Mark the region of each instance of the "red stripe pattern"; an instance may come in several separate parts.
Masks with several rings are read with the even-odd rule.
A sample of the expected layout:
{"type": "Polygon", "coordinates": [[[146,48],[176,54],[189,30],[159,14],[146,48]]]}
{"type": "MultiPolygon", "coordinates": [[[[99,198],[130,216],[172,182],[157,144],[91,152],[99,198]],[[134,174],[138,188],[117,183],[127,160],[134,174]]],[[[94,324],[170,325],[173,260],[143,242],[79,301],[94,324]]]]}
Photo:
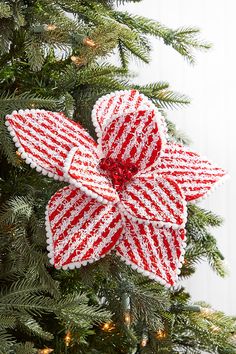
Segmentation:
{"type": "Polygon", "coordinates": [[[199,198],[205,195],[225,176],[225,172],[185,147],[171,143],[166,144],[166,125],[152,102],[135,90],[112,93],[98,100],[92,112],[92,118],[99,138],[98,145],[80,125],[66,118],[63,114],[37,110],[15,111],[7,117],[6,124],[21,155],[31,167],[44,174],[70,183],[70,185],[60,190],[50,199],[46,213],[46,222],[49,256],[56,268],[72,269],[96,261],[115,248],[118,255],[135,269],[150,277],[168,285],[174,285],[179,274],[184,255],[185,242],[186,202],[199,198]]]}
{"type": "Polygon", "coordinates": [[[176,144],[169,143],[164,150],[157,166],[155,166],[152,170],[163,177],[169,177],[177,183],[184,193],[187,202],[203,197],[209,193],[216,184],[222,181],[222,178],[226,176],[226,172],[222,169],[217,167],[208,161],[186,147],[176,144]]]}
{"type": "Polygon", "coordinates": [[[179,228],[185,225],[186,221],[186,203],[182,191],[173,180],[154,175],[151,175],[147,177],[136,177],[129,183],[123,191],[120,197],[124,213],[134,220],[143,223],[152,223],[157,225],[160,227],[170,227],[179,228]]]}
{"type": "Polygon", "coordinates": [[[155,119],[155,111],[143,111],[143,110],[130,113],[114,119],[110,121],[105,128],[100,141],[101,150],[105,158],[109,158],[116,159],[124,164],[134,164],[139,170],[143,170],[158,162],[157,161],[162,147],[162,141],[158,125],[155,119]]]}
{"type": "Polygon", "coordinates": [[[94,153],[95,153],[97,144],[94,141],[84,129],[78,124],[66,118],[63,113],[59,113],[42,110],[21,110],[18,112],[14,112],[6,117],[6,123],[10,129],[9,129],[15,143],[22,157],[26,159],[26,162],[31,164],[31,166],[41,172],[57,179],[64,179],[64,171],[63,171],[65,160],[71,149],[77,146],[82,146],[86,149],[94,153]]]}
{"type": "Polygon", "coordinates": [[[89,195],[97,199],[98,201],[106,203],[109,202],[115,202],[119,201],[119,196],[117,192],[113,187],[111,180],[105,171],[102,170],[99,166],[100,161],[97,152],[91,151],[87,149],[82,145],[78,150],[77,148],[74,154],[71,158],[68,165],[67,175],[70,183],[76,186],[89,195]]]}
{"type": "Polygon", "coordinates": [[[53,195],[48,204],[47,209],[47,231],[50,255],[52,262],[56,268],[62,267],[65,269],[79,267],[87,263],[91,263],[99,259],[108,253],[115,246],[123,231],[122,220],[120,213],[114,205],[102,204],[98,202],[94,199],[87,196],[78,189],[71,186],[67,186],[53,195]]]}
{"type": "Polygon", "coordinates": [[[183,228],[176,230],[170,229],[159,228],[151,224],[147,225],[135,223],[126,219],[126,227],[124,236],[121,241],[116,247],[117,254],[128,264],[143,274],[164,284],[172,286],[176,283],[178,275],[179,274],[184,255],[184,249],[186,245],[185,240],[185,232],[183,228]]]}
{"type": "MultiPolygon", "coordinates": [[[[92,113],[92,117],[93,123],[98,133],[100,133],[104,130],[106,125],[113,117],[117,116],[121,116],[128,113],[133,112],[140,110],[152,110],[156,108],[154,104],[145,96],[138,91],[133,89],[134,90],[128,90],[112,92],[111,94],[106,95],[99,98],[94,106],[92,113]]],[[[166,129],[166,124],[164,118],[156,109],[156,116],[158,116],[160,128],[162,128],[164,133],[168,132],[166,129]]]]}

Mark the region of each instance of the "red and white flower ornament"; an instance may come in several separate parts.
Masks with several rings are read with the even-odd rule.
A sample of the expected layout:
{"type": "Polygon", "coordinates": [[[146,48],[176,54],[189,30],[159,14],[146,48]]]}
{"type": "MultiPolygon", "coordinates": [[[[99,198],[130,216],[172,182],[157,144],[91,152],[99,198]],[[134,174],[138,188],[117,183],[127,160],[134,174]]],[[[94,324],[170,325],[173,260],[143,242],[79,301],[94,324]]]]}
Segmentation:
{"type": "Polygon", "coordinates": [[[6,124],[21,155],[31,167],[44,174],[59,180],[69,182],[69,185],[58,191],[49,201],[46,212],[46,226],[50,261],[57,268],[70,269],[91,263],[103,257],[113,249],[128,264],[138,271],[164,284],[171,286],[176,283],[184,257],[185,241],[185,226],[187,218],[186,203],[203,197],[225,176],[225,172],[185,147],[168,141],[165,122],[154,104],[136,90],[114,92],[100,98],[96,103],[92,112],[92,118],[98,137],[97,144],[80,125],[66,118],[63,114],[41,110],[19,110],[6,117],[6,124]]]}

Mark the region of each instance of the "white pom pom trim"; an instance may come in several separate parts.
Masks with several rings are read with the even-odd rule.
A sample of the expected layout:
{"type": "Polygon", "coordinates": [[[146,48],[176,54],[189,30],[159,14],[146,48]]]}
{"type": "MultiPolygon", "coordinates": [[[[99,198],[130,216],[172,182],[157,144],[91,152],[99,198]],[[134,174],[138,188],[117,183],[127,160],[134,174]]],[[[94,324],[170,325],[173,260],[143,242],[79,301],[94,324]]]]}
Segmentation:
{"type": "MultiPolygon", "coordinates": [[[[110,203],[102,197],[86,188],[82,184],[68,176],[68,170],[74,154],[78,147],[73,148],[68,155],[65,164],[64,177],[54,174],[40,166],[36,166],[36,163],[29,157],[27,153],[21,145],[19,140],[9,122],[6,120],[5,124],[11,135],[21,157],[26,160],[26,163],[31,165],[31,167],[36,169],[36,171],[60,181],[66,181],[79,188],[87,195],[105,204],[110,203]]],[[[50,263],[54,264],[53,246],[51,230],[47,210],[46,213],[46,224],[47,240],[49,253],[50,263]]],[[[127,260],[123,256],[119,255],[122,260],[136,270],[144,275],[148,276],[150,279],[154,279],[162,284],[168,285],[165,281],[152,273],[145,271],[127,260]]],[[[184,223],[181,225],[159,222],[151,222],[159,227],[163,227],[177,229],[184,227],[187,219],[187,209],[184,218],[184,223]]],[[[204,199],[220,185],[222,185],[229,176],[225,176],[220,178],[204,196],[198,199],[199,200],[204,199]]],[[[80,263],[75,263],[67,265],[66,268],[72,269],[82,267],[80,266],[97,261],[94,258],[80,263]]],[[[186,242],[185,239],[182,243],[181,254],[179,261],[177,274],[180,273],[180,269],[182,266],[184,258],[186,242]]],[[[19,114],[40,112],[45,112],[45,110],[35,110],[20,110],[19,113],[17,111],[13,111],[12,115],[7,115],[6,118],[7,119],[15,114],[19,114]]],[[[121,211],[134,221],[141,223],[150,223],[149,221],[140,219],[130,215],[125,209],[121,211]]],[[[93,122],[97,131],[101,133],[100,128],[95,116],[96,112],[94,106],[93,115],[93,122]]],[[[163,128],[163,121],[158,122],[158,127],[161,135],[161,128],[163,128]]],[[[120,94],[121,90],[106,96],[108,98],[116,94],[120,94]]],[[[159,117],[159,113],[156,107],[150,102],[158,113],[156,117],[159,117]]],[[[101,100],[105,97],[101,97],[96,104],[101,100]]],[[[109,118],[105,123],[107,124],[110,120],[109,118]]],[[[144,98],[147,99],[144,95],[140,95],[144,98]]],[[[165,137],[161,137],[165,142],[165,137]]],[[[101,258],[105,257],[105,255],[100,257],[101,258]]],[[[118,118],[116,116],[112,119],[118,118]]],[[[178,277],[176,274],[176,281],[178,277]]],[[[123,91],[124,93],[129,91],[123,91]]]]}
{"type": "Polygon", "coordinates": [[[120,253],[115,253],[120,257],[120,259],[134,270],[143,275],[147,277],[152,280],[154,280],[161,284],[161,285],[165,285],[168,289],[169,288],[172,286],[165,281],[165,280],[154,274],[150,272],[144,270],[128,260],[124,257],[119,254],[120,253]]]}
{"type": "Polygon", "coordinates": [[[190,201],[189,203],[194,203],[194,204],[202,201],[208,198],[211,194],[215,192],[215,190],[219,188],[221,186],[225,184],[225,182],[229,180],[230,178],[230,177],[227,173],[225,176],[221,177],[219,177],[220,179],[212,185],[210,189],[202,196],[195,200],[190,201]]]}
{"type": "MultiPolygon", "coordinates": [[[[97,119],[97,112],[101,103],[105,100],[108,102],[111,98],[115,96],[119,96],[122,94],[129,94],[132,90],[125,90],[123,91],[115,91],[107,95],[100,97],[96,102],[93,108],[92,113],[92,118],[93,124],[97,133],[99,145],[101,144],[101,139],[102,133],[108,123],[115,119],[121,114],[115,115],[111,118],[107,117],[104,120],[101,126],[97,119]]],[[[142,94],[139,95],[142,97],[144,105],[147,104],[143,109],[147,110],[149,108],[155,111],[155,116],[159,131],[162,142],[162,148],[160,152],[160,158],[164,151],[166,143],[166,139],[168,138],[167,132],[167,128],[166,123],[164,119],[160,114],[156,106],[152,102],[149,98],[142,94]]],[[[192,202],[200,201],[208,197],[211,193],[215,191],[216,188],[226,182],[227,176],[220,177],[218,182],[214,183],[208,192],[207,192],[201,197],[192,202]]],[[[157,162],[150,167],[143,171],[140,172],[144,173],[147,172],[157,164],[159,159],[157,159],[157,162]]],[[[126,113],[130,113],[135,111],[135,109],[131,107],[126,113]]],[[[141,106],[137,109],[142,109],[142,104],[141,106]]],[[[110,107],[114,106],[112,103],[110,107]]],[[[100,146],[100,151],[102,147],[100,146]]],[[[191,151],[195,151],[191,149],[191,151]]]]}
{"type": "MultiPolygon", "coordinates": [[[[181,269],[183,265],[186,245],[186,231],[183,227],[184,236],[180,243],[180,256],[178,260],[177,259],[176,270],[176,275],[173,280],[174,284],[172,285],[171,285],[165,280],[155,274],[152,273],[141,268],[137,265],[127,259],[117,252],[116,253],[117,256],[129,266],[134,270],[147,277],[152,280],[154,280],[168,288],[174,289],[174,287],[178,286],[179,274],[181,273],[181,269]]],[[[123,216],[121,211],[122,219],[123,219],[124,231],[125,229],[125,219],[124,214],[123,216]]],[[[123,237],[119,240],[121,241],[124,236],[123,234],[123,237]]]]}
{"type": "Polygon", "coordinates": [[[47,245],[47,250],[49,251],[48,255],[50,264],[54,265],[54,257],[53,242],[53,238],[51,229],[50,225],[48,209],[48,205],[47,205],[45,213],[45,221],[46,233],[47,241],[46,239],[47,245]]]}
{"type": "MultiPolygon", "coordinates": [[[[47,246],[49,261],[56,269],[61,269],[66,270],[70,269],[81,268],[81,266],[85,266],[93,263],[103,258],[114,250],[117,245],[122,239],[124,236],[124,232],[121,237],[109,252],[105,255],[100,256],[99,259],[94,259],[92,258],[85,261],[79,262],[75,262],[64,265],[60,267],[55,267],[54,262],[53,239],[52,233],[50,225],[49,214],[49,203],[46,208],[45,215],[46,233],[48,246],[47,246]]],[[[116,255],[124,262],[134,270],[147,277],[158,282],[162,285],[164,285],[169,288],[176,286],[176,283],[172,286],[163,279],[156,275],[150,272],[144,270],[138,266],[134,264],[122,256],[116,251],[116,255]]],[[[184,259],[185,250],[183,246],[184,241],[181,246],[181,254],[177,268],[178,270],[176,275],[175,282],[178,280],[178,275],[184,259]]],[[[185,237],[186,239],[186,232],[185,237]]]]}
{"type": "Polygon", "coordinates": [[[13,138],[13,140],[17,149],[21,156],[21,158],[25,160],[26,164],[29,164],[32,168],[46,176],[54,178],[55,180],[66,181],[63,177],[51,172],[40,166],[37,166],[35,162],[28,154],[24,149],[19,140],[14,130],[11,126],[7,119],[12,117],[13,119],[16,114],[24,115],[24,113],[29,113],[33,114],[36,113],[45,112],[45,110],[35,109],[30,109],[25,110],[13,111],[12,114],[6,116],[6,119],[5,124],[10,134],[13,138]]]}
{"type": "Polygon", "coordinates": [[[47,247],[49,260],[50,264],[54,266],[57,269],[61,269],[66,270],[70,269],[72,270],[76,268],[78,269],[89,264],[91,264],[103,258],[107,255],[111,253],[115,248],[122,237],[122,234],[121,237],[117,242],[110,250],[110,251],[105,254],[100,256],[99,259],[92,258],[84,261],[78,262],[69,263],[65,265],[56,267],[54,263],[55,263],[54,258],[54,251],[53,238],[49,217],[49,202],[46,208],[45,215],[46,236],[47,247]]]}

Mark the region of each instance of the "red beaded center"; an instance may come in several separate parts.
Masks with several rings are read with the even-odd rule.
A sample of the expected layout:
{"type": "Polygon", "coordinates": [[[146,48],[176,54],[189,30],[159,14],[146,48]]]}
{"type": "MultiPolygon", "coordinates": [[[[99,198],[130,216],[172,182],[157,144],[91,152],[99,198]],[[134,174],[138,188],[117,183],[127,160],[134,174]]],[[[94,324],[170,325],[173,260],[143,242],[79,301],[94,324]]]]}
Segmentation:
{"type": "Polygon", "coordinates": [[[116,159],[115,159],[108,157],[100,160],[100,168],[107,171],[109,175],[112,180],[114,188],[118,191],[122,190],[125,183],[129,181],[138,171],[138,169],[134,164],[130,163],[124,163],[116,159]]]}

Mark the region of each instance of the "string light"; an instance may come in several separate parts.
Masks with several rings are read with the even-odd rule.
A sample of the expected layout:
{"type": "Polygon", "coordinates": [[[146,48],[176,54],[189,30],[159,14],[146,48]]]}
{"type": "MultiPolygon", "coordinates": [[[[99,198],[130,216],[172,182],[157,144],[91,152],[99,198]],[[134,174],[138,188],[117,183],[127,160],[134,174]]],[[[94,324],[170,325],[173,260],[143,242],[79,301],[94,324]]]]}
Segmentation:
{"type": "Polygon", "coordinates": [[[110,332],[114,330],[115,328],[115,324],[111,321],[109,322],[104,322],[106,323],[102,324],[101,329],[106,332],[110,332]]]}
{"type": "Polygon", "coordinates": [[[165,339],[167,336],[167,332],[163,330],[158,330],[156,333],[156,339],[161,340],[165,339]]]}
{"type": "Polygon", "coordinates": [[[49,354],[53,352],[55,350],[51,348],[43,348],[45,349],[40,349],[38,350],[38,354],[49,354]]]}
{"type": "Polygon", "coordinates": [[[57,26],[53,24],[49,24],[45,26],[45,29],[48,31],[54,31],[57,27],[57,26]]]}
{"type": "Polygon", "coordinates": [[[96,47],[96,43],[91,39],[87,37],[83,39],[83,44],[85,45],[93,48],[96,47]]]}
{"type": "Polygon", "coordinates": [[[128,293],[124,292],[121,297],[122,305],[124,311],[124,315],[123,316],[125,324],[129,327],[131,323],[131,306],[130,297],[128,293]]]}
{"type": "Polygon", "coordinates": [[[141,347],[146,347],[148,342],[148,338],[146,335],[144,336],[143,337],[140,344],[141,347]]]}
{"type": "Polygon", "coordinates": [[[58,27],[54,24],[45,24],[41,25],[37,25],[33,27],[33,31],[34,33],[38,33],[38,34],[42,33],[46,31],[53,31],[58,27]]]}
{"type": "Polygon", "coordinates": [[[210,328],[212,332],[216,333],[220,331],[220,328],[218,326],[212,325],[210,328]]]}
{"type": "Polygon", "coordinates": [[[70,58],[73,63],[77,65],[85,64],[84,63],[84,62],[82,58],[81,57],[72,55],[70,58]]]}
{"type": "Polygon", "coordinates": [[[126,311],[124,314],[124,321],[127,326],[130,326],[131,322],[131,318],[130,311],[126,311]]]}
{"type": "Polygon", "coordinates": [[[142,334],[142,338],[140,343],[140,347],[146,347],[149,339],[148,334],[148,332],[146,328],[145,327],[142,334]]]}
{"type": "Polygon", "coordinates": [[[67,331],[65,336],[64,339],[65,345],[68,347],[70,345],[71,341],[72,340],[70,331],[67,331]]]}
{"type": "Polygon", "coordinates": [[[200,313],[204,315],[204,316],[208,316],[213,314],[215,312],[212,308],[202,307],[200,309],[200,313]]]}

